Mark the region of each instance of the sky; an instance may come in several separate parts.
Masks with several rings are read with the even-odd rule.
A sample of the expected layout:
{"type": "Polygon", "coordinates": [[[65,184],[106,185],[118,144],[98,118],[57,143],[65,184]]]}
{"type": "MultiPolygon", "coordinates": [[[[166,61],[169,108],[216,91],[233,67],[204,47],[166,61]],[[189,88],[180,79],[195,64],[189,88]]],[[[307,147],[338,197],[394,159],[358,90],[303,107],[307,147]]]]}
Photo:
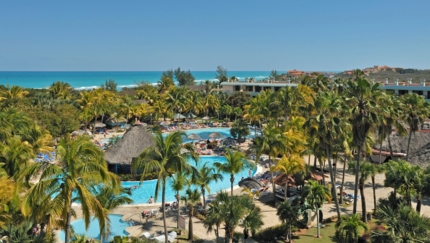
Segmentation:
{"type": "Polygon", "coordinates": [[[368,0],[356,1],[334,0],[290,0],[276,1],[209,0],[117,1],[104,0],[80,1],[57,1],[1,0],[0,17],[0,71],[162,71],[174,68],[196,71],[213,71],[220,65],[229,70],[242,71],[261,71],[276,70],[284,72],[293,69],[311,71],[337,71],[381,65],[423,69],[429,69],[430,17],[430,1],[368,0]]]}

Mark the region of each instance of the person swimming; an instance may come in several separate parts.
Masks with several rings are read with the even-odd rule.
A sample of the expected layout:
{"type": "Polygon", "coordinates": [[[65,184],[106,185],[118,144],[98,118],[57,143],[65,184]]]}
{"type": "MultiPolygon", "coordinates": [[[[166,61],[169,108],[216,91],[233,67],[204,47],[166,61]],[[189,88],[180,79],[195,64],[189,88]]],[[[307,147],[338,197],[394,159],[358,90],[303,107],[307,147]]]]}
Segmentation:
{"type": "Polygon", "coordinates": [[[148,201],[148,203],[153,203],[154,201],[153,202],[153,198],[152,195],[148,201]]]}

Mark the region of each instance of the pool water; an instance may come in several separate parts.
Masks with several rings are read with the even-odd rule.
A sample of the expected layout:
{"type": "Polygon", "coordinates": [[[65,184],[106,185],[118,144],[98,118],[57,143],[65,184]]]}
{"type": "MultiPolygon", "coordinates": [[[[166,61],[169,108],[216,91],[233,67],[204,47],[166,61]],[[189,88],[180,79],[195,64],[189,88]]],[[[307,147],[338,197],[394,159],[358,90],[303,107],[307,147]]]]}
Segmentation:
{"type": "MultiPolygon", "coordinates": [[[[230,128],[225,128],[222,127],[218,128],[209,128],[197,129],[183,130],[188,137],[191,134],[195,134],[199,135],[202,139],[206,140],[209,139],[209,135],[214,132],[217,132],[224,136],[219,139],[224,139],[230,137],[232,137],[230,133],[230,128]]],[[[246,137],[250,138],[254,138],[254,130],[250,128],[250,135],[246,137]]],[[[185,137],[182,138],[182,139],[184,143],[195,141],[196,140],[191,140],[185,137]]],[[[169,134],[165,133],[167,134],[163,134],[164,138],[165,137],[169,134]]],[[[257,134],[258,136],[258,131],[257,134]]]]}
{"type": "MultiPolygon", "coordinates": [[[[77,220],[71,223],[71,225],[76,235],[77,234],[85,234],[88,238],[92,238],[96,240],[100,240],[100,232],[99,223],[97,219],[92,218],[89,225],[88,230],[85,230],[85,225],[83,219],[77,220]]],[[[114,236],[126,236],[129,234],[124,230],[130,226],[130,222],[125,222],[120,219],[124,216],[123,215],[113,214],[109,214],[110,222],[111,226],[110,231],[108,238],[104,243],[108,243],[112,240],[114,236]]],[[[60,230],[59,234],[59,238],[63,241],[65,240],[65,232],[60,230]]]]}
{"type": "MultiPolygon", "coordinates": [[[[123,187],[128,188],[132,188],[137,186],[137,188],[131,190],[132,194],[133,204],[146,204],[152,195],[154,198],[157,180],[151,180],[145,181],[139,187],[139,182],[137,181],[122,182],[123,187]]],[[[223,179],[216,182],[212,182],[209,184],[210,192],[206,191],[205,195],[217,193],[218,192],[230,188],[230,175],[226,173],[220,173],[223,175],[223,179]]],[[[223,156],[201,156],[197,168],[201,168],[206,162],[208,166],[213,167],[214,162],[219,162],[223,163],[226,162],[226,158],[223,156]]],[[[173,179],[169,178],[166,188],[166,202],[171,202],[175,201],[175,196],[176,192],[171,187],[172,180],[173,179]]],[[[249,169],[245,168],[243,171],[235,175],[234,185],[238,184],[242,177],[249,177],[249,169]]],[[[158,195],[157,202],[161,202],[161,189],[158,195]]],[[[256,169],[252,170],[252,175],[256,173],[256,169]]],[[[194,162],[189,162],[194,165],[194,162]]]]}

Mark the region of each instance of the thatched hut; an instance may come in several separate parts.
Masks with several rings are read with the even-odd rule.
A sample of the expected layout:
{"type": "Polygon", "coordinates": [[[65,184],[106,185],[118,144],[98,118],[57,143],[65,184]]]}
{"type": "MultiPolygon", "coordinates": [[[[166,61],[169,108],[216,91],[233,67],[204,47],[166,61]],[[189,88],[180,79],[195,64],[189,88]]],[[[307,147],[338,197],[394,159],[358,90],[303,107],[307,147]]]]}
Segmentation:
{"type": "Polygon", "coordinates": [[[123,136],[122,139],[112,146],[105,154],[105,158],[109,166],[109,170],[113,171],[116,173],[131,173],[131,166],[133,159],[137,158],[144,149],[151,146],[155,145],[155,142],[152,133],[148,132],[146,126],[140,125],[135,125],[128,130],[123,136]]]}

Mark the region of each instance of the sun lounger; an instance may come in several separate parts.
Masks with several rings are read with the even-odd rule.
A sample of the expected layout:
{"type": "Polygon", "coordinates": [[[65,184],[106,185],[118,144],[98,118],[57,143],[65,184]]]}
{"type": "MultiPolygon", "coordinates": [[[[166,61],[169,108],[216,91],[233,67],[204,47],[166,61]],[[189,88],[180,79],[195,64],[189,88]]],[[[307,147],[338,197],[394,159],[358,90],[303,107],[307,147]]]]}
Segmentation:
{"type": "MultiPolygon", "coordinates": [[[[168,233],[168,237],[167,238],[168,242],[174,242],[177,236],[177,233],[175,231],[171,231],[173,232],[168,233]]],[[[165,235],[161,235],[156,237],[150,238],[156,240],[159,242],[165,242],[165,235]]]]}
{"type": "Polygon", "coordinates": [[[147,239],[153,238],[155,236],[153,234],[149,234],[151,233],[144,231],[146,232],[144,232],[139,236],[147,239]]]}
{"type": "Polygon", "coordinates": [[[151,216],[157,218],[159,213],[159,210],[157,209],[151,209],[151,216]]]}

